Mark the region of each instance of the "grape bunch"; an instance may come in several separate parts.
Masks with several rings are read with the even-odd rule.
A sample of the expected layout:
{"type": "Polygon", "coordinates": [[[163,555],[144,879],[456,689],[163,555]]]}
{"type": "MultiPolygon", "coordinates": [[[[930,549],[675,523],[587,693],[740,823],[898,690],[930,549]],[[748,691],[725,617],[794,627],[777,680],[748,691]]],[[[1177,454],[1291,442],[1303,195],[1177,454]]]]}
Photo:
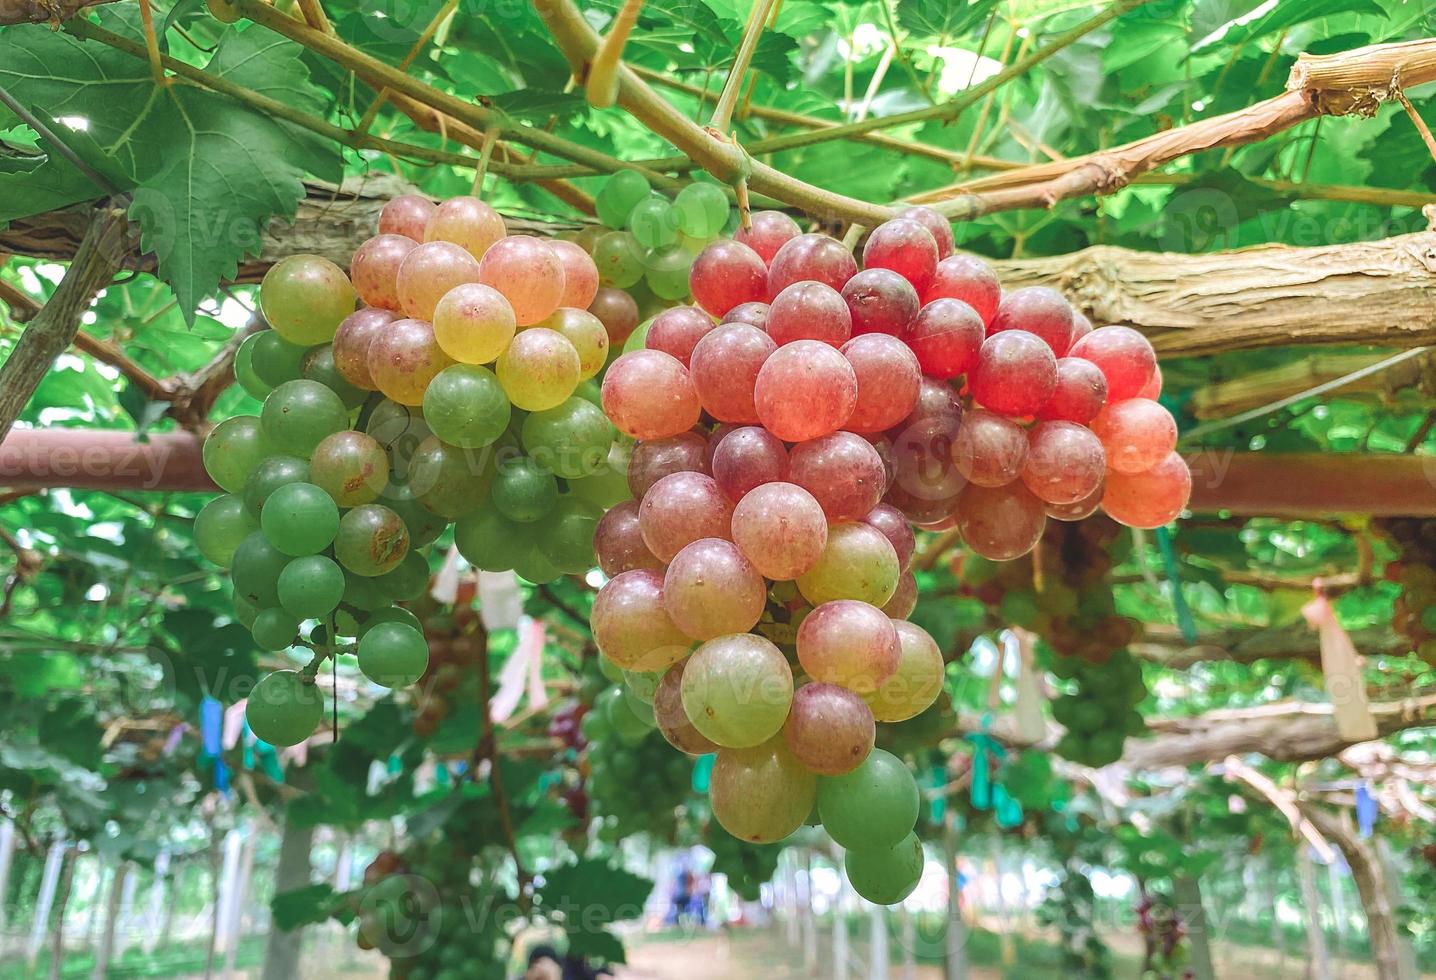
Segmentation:
{"type": "Polygon", "coordinates": [[[717,826],[710,824],[704,842],[714,856],[711,873],[725,875],[729,887],[744,901],[759,901],[761,886],[771,880],[776,870],[780,852],[777,848],[758,846],[741,841],[717,826]]]}
{"type": "Polygon", "coordinates": [[[1147,694],[1139,662],[1125,648],[1112,652],[1104,663],[1098,664],[1076,657],[1054,657],[1051,670],[1059,678],[1075,682],[1076,693],[1060,695],[1052,704],[1053,718],[1067,730],[1054,748],[1058,754],[1075,762],[1095,768],[1115,762],[1121,757],[1125,738],[1145,732],[1145,723],[1136,709],[1147,694]]]}
{"type": "Polygon", "coordinates": [[[678,810],[689,793],[692,766],[686,759],[671,752],[653,730],[653,705],[644,701],[628,684],[614,684],[605,689],[579,724],[586,746],[588,812],[602,820],[597,831],[599,839],[612,844],[635,833],[647,833],[659,840],[672,842],[676,835],[678,810]]]}
{"type": "MultiPolygon", "coordinates": [[[[273,265],[260,286],[260,305],[269,327],[247,338],[236,354],[236,378],[263,406],[259,415],[229,418],[214,428],[203,447],[206,470],[226,494],[209,503],[196,520],[195,537],[202,554],[232,571],[237,615],[267,652],[306,642],[325,656],[351,648],[335,642],[349,637],[366,677],[386,687],[407,687],[424,675],[429,655],[418,620],[393,603],[422,594],[429,572],[425,551],[452,521],[459,552],[481,570],[514,570],[535,583],[592,567],[592,531],[613,494],[615,432],[601,411],[595,377],[608,359],[611,340],[603,319],[586,308],[600,302],[598,269],[585,251],[572,242],[508,234],[502,217],[476,197],[455,197],[437,205],[417,195],[402,195],[384,204],[375,235],[355,250],[348,272],[318,255],[292,255],[273,265]]],[[[250,725],[265,741],[290,745],[310,735],[323,711],[311,674],[318,656],[305,671],[278,671],[260,680],[249,702],[250,725]]],[[[620,329],[633,314],[619,298],[605,295],[599,309],[620,329]]]]}
{"type": "Polygon", "coordinates": [[[461,584],[452,608],[442,607],[430,597],[423,596],[410,607],[421,619],[429,653],[429,665],[418,685],[424,695],[416,700],[412,727],[416,735],[426,738],[432,735],[456,705],[474,702],[479,699],[481,690],[480,658],[487,655],[487,639],[473,604],[475,584],[468,581],[461,584]]]}
{"type": "Polygon", "coordinates": [[[1372,527],[1390,540],[1400,553],[1398,558],[1386,567],[1386,577],[1400,585],[1401,591],[1394,604],[1392,620],[1393,629],[1411,643],[1411,648],[1428,664],[1436,665],[1436,520],[1417,518],[1388,518],[1375,521],[1372,527]]]}

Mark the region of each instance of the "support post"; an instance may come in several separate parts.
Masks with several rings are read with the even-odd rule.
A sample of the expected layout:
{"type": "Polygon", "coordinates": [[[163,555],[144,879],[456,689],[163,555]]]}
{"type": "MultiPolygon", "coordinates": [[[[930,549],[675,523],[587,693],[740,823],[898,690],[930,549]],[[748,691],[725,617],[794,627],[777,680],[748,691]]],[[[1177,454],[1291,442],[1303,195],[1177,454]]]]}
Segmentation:
{"type": "Polygon", "coordinates": [[[111,878],[108,896],[105,906],[101,936],[96,952],[92,980],[106,980],[109,973],[109,965],[116,946],[117,927],[124,892],[132,873],[132,865],[127,861],[121,861],[115,867],[111,878]]]}
{"type": "MultiPolygon", "coordinates": [[[[300,826],[295,821],[286,819],[282,831],[278,860],[274,880],[274,892],[278,894],[307,886],[312,875],[311,858],[314,830],[313,826],[300,826]]],[[[299,967],[304,935],[302,929],[287,931],[280,929],[271,917],[260,980],[288,980],[299,975],[299,967]]]]}
{"type": "Polygon", "coordinates": [[[1312,980],[1331,980],[1330,962],[1326,943],[1320,920],[1320,896],[1316,887],[1313,863],[1309,849],[1304,841],[1299,841],[1297,847],[1297,866],[1305,921],[1308,958],[1308,977],[1312,980]]]}
{"type": "Polygon", "coordinates": [[[1203,903],[1199,878],[1188,875],[1179,875],[1174,879],[1173,886],[1175,904],[1186,926],[1190,953],[1189,964],[1194,980],[1215,980],[1216,975],[1211,951],[1209,921],[1203,903]]]}
{"type": "Polygon", "coordinates": [[[50,913],[52,909],[66,852],[66,844],[62,841],[55,841],[48,849],[26,954],[27,964],[27,974],[33,972],[47,929],[50,913]]]}

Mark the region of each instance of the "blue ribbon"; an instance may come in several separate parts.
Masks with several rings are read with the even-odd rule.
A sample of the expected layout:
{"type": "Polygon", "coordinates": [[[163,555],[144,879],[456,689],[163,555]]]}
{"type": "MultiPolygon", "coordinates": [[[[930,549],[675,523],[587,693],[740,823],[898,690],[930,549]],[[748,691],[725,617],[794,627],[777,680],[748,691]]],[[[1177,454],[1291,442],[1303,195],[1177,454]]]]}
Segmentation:
{"type": "Polygon", "coordinates": [[[1172,599],[1179,627],[1185,642],[1189,644],[1195,644],[1198,638],[1195,622],[1184,595],[1172,535],[1166,526],[1156,528],[1155,536],[1160,550],[1167,579],[1171,587],[1172,599]]]}

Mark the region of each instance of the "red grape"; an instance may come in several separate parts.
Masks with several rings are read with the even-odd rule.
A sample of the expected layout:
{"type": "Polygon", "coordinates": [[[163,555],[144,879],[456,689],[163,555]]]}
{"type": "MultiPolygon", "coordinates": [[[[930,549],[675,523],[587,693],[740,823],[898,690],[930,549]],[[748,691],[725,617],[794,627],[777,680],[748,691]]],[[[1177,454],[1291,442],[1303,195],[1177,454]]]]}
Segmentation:
{"type": "Polygon", "coordinates": [[[765,577],[777,581],[793,580],[811,569],[819,560],[827,543],[828,526],[820,504],[807,491],[791,483],[774,482],[758,486],[745,495],[732,512],[732,538],[744,554],[765,577]]]}
{"type": "Polygon", "coordinates": [[[355,251],[350,263],[349,275],[355,291],[363,302],[371,306],[397,311],[401,308],[397,288],[398,270],[404,259],[418,244],[406,236],[394,234],[381,234],[367,240],[355,251]]]}
{"type": "Polygon", "coordinates": [[[869,524],[884,534],[893,546],[898,558],[900,568],[906,571],[911,563],[915,548],[915,538],[912,528],[900,510],[889,504],[880,504],[860,519],[864,523],[869,524]]]}
{"type": "Polygon", "coordinates": [[[695,301],[709,313],[721,317],[739,304],[766,301],[769,294],[767,270],[762,259],[752,248],[734,241],[720,240],[711,243],[696,257],[690,271],[690,287],[695,301]]]}
{"type": "Polygon", "coordinates": [[[989,336],[1007,330],[1021,330],[1035,335],[1046,341],[1056,357],[1065,357],[1072,343],[1073,310],[1065,298],[1056,290],[1046,287],[1024,287],[1005,294],[988,329],[989,336]]]}
{"type": "Polygon", "coordinates": [[[626,500],[608,510],[598,522],[594,532],[594,550],[603,574],[613,577],[633,569],[650,569],[663,571],[663,564],[651,553],[641,536],[638,501],[626,500]]]}
{"type": "Polygon", "coordinates": [[[1097,365],[1106,378],[1109,404],[1135,397],[1147,386],[1156,370],[1156,356],[1151,345],[1141,333],[1126,326],[1108,326],[1094,330],[1074,344],[1069,351],[1071,356],[1084,358],[1097,365]]]}
{"type": "Polygon", "coordinates": [[[1091,430],[1072,422],[1062,421],[1039,422],[1027,435],[1029,449],[1021,475],[1024,485],[1046,504],[1069,505],[1085,500],[1102,486],[1105,471],[1106,457],[1101,443],[1091,430]]]}
{"type": "Polygon", "coordinates": [[[770,263],[781,246],[801,233],[799,226],[791,217],[780,211],[767,210],[754,212],[750,215],[751,229],[740,228],[733,234],[733,239],[752,248],[765,263],[770,263]]]}
{"type": "Polygon", "coordinates": [[[1043,503],[1020,482],[1015,481],[1003,487],[983,487],[970,484],[959,497],[955,513],[958,528],[966,545],[977,554],[994,561],[1012,560],[1031,551],[1041,536],[1046,520],[1043,503]]]}
{"type": "Polygon", "coordinates": [[[701,407],[688,372],[677,359],[660,351],[638,350],[621,355],[608,367],[601,388],[602,408],[617,428],[635,438],[646,440],[661,439],[685,432],[696,424],[701,414],[701,407]]]}
{"type": "Polygon", "coordinates": [[[377,390],[377,385],[368,369],[368,355],[370,344],[398,315],[390,310],[377,308],[365,308],[357,311],[342,321],[337,330],[332,345],[332,353],[336,368],[342,376],[352,384],[365,390],[377,390]]]}
{"type": "Polygon", "coordinates": [[[952,455],[957,470],[971,483],[986,487],[1003,486],[1018,478],[1023,468],[1029,449],[1027,435],[1021,427],[1009,419],[988,411],[976,409],[967,413],[953,440],[952,455]]]}
{"type": "Polygon", "coordinates": [[[1073,327],[1071,337],[1071,343],[1075,345],[1077,341],[1093,331],[1093,326],[1089,318],[1081,312],[1074,310],[1073,315],[1073,327]]]}
{"type": "Polygon", "coordinates": [[[1095,364],[1080,357],[1061,357],[1056,361],[1057,381],[1051,398],[1037,413],[1038,418],[1045,420],[1060,420],[1086,424],[1096,417],[1106,403],[1107,391],[1106,378],[1095,364]]]}
{"type": "Polygon", "coordinates": [[[1094,491],[1082,500],[1069,504],[1047,504],[1045,508],[1048,517],[1053,519],[1071,522],[1085,519],[1097,511],[1102,502],[1104,491],[1102,480],[1094,491]]]}
{"type": "Polygon", "coordinates": [[[820,604],[804,619],[798,630],[796,645],[799,662],[810,677],[819,682],[834,684],[861,694],[874,691],[896,672],[899,662],[899,641],[893,621],[877,607],[858,600],[840,599],[820,604]]]}
{"type": "Polygon", "coordinates": [[[590,619],[595,644],[613,663],[626,670],[651,671],[661,670],[682,659],[692,647],[692,641],[673,623],[663,604],[663,574],[650,569],[634,569],[620,574],[606,583],[595,598],[590,619]]]}
{"type": "Polygon", "coordinates": [[[670,562],[683,547],[702,538],[730,538],[733,506],[712,478],[701,473],[679,472],[665,477],[655,483],[645,495],[640,505],[640,526],[643,538],[652,553],[664,562],[670,562]]]}
{"type": "Polygon", "coordinates": [[[932,236],[937,247],[937,256],[940,261],[946,259],[952,252],[954,245],[952,226],[948,219],[930,207],[914,206],[901,211],[896,218],[914,220],[923,225],[932,236]]]}
{"type": "Polygon", "coordinates": [[[416,194],[404,194],[391,199],[381,209],[378,222],[378,233],[383,234],[395,234],[407,237],[418,243],[423,241],[426,226],[436,209],[436,205],[426,198],[416,194]]]}
{"type": "Polygon", "coordinates": [[[1175,448],[1178,434],[1176,424],[1170,413],[1160,403],[1147,399],[1133,398],[1107,406],[1091,423],[1091,430],[1100,440],[1106,452],[1108,467],[1118,473],[1131,474],[1145,472],[1164,460],[1175,448]]]}
{"type": "Polygon", "coordinates": [[[895,433],[891,453],[893,472],[887,498],[910,516],[920,512],[926,517],[937,513],[945,515],[950,504],[967,482],[954,466],[952,454],[954,439],[961,427],[963,416],[956,392],[942,383],[925,378],[920,386],[918,402],[912,414],[895,433]]]}
{"type": "Polygon", "coordinates": [[[933,277],[938,259],[938,248],[934,237],[920,221],[906,218],[896,218],[879,225],[869,236],[863,250],[863,263],[865,268],[886,268],[898,273],[910,282],[919,293],[926,289],[933,277]]]}
{"type": "Polygon", "coordinates": [[[841,294],[829,286],[813,281],[800,281],[785,288],[774,297],[767,312],[766,330],[779,346],[798,340],[817,340],[839,347],[852,335],[851,315],[841,294]]]}
{"type": "Polygon", "coordinates": [[[688,431],[672,437],[641,442],[634,446],[627,470],[627,480],[630,491],[635,499],[642,500],[650,488],[663,477],[680,472],[708,473],[706,440],[696,433],[688,431]]]}
{"type": "Polygon", "coordinates": [[[421,319],[405,318],[386,323],[369,344],[366,363],[370,375],[379,391],[393,401],[410,406],[422,405],[426,388],[435,375],[455,362],[438,346],[431,324],[421,319]]]}
{"type": "Polygon", "coordinates": [[[744,323],[765,331],[769,306],[768,302],[745,302],[732,308],[721,319],[720,323],[744,323]]]}
{"type": "Polygon", "coordinates": [[[918,596],[918,588],[914,574],[910,571],[904,570],[899,578],[897,588],[892,598],[882,608],[884,614],[895,620],[902,620],[909,616],[916,607],[918,596]]]}
{"type": "Polygon", "coordinates": [[[841,352],[852,367],[857,379],[857,402],[845,426],[851,432],[876,433],[893,427],[909,415],[917,401],[922,374],[918,359],[908,346],[896,337],[881,332],[855,337],[842,346],[841,352]]]}
{"type": "Polygon", "coordinates": [[[790,452],[789,481],[809,491],[821,506],[829,522],[837,522],[861,518],[878,505],[886,488],[886,471],[877,450],[861,436],[840,431],[795,445],[790,452]]]}
{"type": "Polygon", "coordinates": [[[474,196],[459,196],[441,202],[426,224],[424,241],[444,240],[460,245],[476,258],[481,258],[490,246],[506,235],[506,228],[502,217],[492,207],[474,196]]]}
{"type": "Polygon", "coordinates": [[[411,249],[399,267],[396,285],[402,311],[408,316],[419,320],[430,321],[437,303],[453,287],[463,283],[479,281],[479,262],[460,246],[447,242],[428,242],[411,249]]]}
{"type": "Polygon", "coordinates": [[[691,355],[695,346],[715,325],[713,319],[699,308],[690,306],[679,306],[664,311],[653,319],[645,339],[645,347],[662,351],[678,359],[685,367],[689,367],[691,355]]]}
{"type": "Polygon", "coordinates": [[[993,411],[1013,417],[1034,416],[1050,399],[1056,385],[1056,359],[1047,343],[1031,333],[1020,330],[1005,330],[989,337],[982,345],[976,366],[970,375],[970,391],[976,402],[993,411]]]}
{"type": "Polygon", "coordinates": [[[776,343],[762,329],[742,323],[723,324],[707,333],[694,347],[690,360],[692,382],[703,409],[719,421],[745,424],[758,422],[759,417],[754,398],[757,380],[764,364],[777,349],[776,343]]]}
{"type": "Polygon", "coordinates": [[[850,772],[861,764],[872,750],[876,731],[872,711],[859,695],[837,684],[809,683],[796,691],[782,732],[786,743],[793,755],[805,768],[820,775],[835,776],[850,772]]]}
{"type": "Polygon", "coordinates": [[[611,348],[620,348],[638,325],[639,313],[636,301],[625,291],[609,287],[600,287],[587,307],[603,324],[609,335],[611,348]]]}
{"type": "Polygon", "coordinates": [[[595,301],[599,287],[599,273],[591,255],[576,243],[562,239],[549,239],[548,244],[558,258],[564,272],[564,287],[559,303],[560,307],[586,309],[595,301]]]}
{"type": "Polygon", "coordinates": [[[683,672],[687,662],[680,661],[669,668],[660,682],[654,696],[653,705],[656,723],[664,738],[673,746],[686,754],[695,756],[716,752],[720,747],[698,732],[688,717],[682,704],[681,691],[683,672]]]}
{"type": "Polygon", "coordinates": [[[771,260],[768,272],[768,294],[774,296],[793,283],[805,280],[816,280],[839,291],[857,271],[857,264],[852,254],[841,242],[823,234],[803,234],[785,242],[771,260]]]}
{"type": "Polygon", "coordinates": [[[902,337],[920,309],[917,292],[905,278],[887,269],[876,268],[860,271],[843,286],[842,294],[851,315],[852,332],[855,336],[872,333],[883,333],[902,337]]]}
{"type": "Polygon", "coordinates": [[[558,307],[565,291],[564,266],[557,253],[542,239],[524,235],[510,235],[494,242],[484,253],[479,263],[479,281],[496,289],[507,298],[513,308],[517,324],[521,327],[535,324],[552,314],[558,307]]]}
{"type": "Polygon", "coordinates": [[[788,450],[781,441],[759,426],[745,426],[731,431],[718,441],[712,453],[711,467],[713,477],[729,498],[737,502],[758,485],[787,481],[790,465],[788,450]]]}
{"type": "Polygon", "coordinates": [[[943,298],[957,299],[973,307],[985,323],[991,323],[997,312],[1002,296],[1001,286],[995,274],[987,263],[973,256],[954,253],[938,263],[931,281],[921,297],[924,304],[943,298]]]}
{"type": "Polygon", "coordinates": [[[784,441],[799,442],[825,435],[842,427],[851,415],[857,399],[857,379],[852,367],[840,352],[828,344],[811,340],[800,340],[780,347],[767,358],[758,374],[754,390],[754,401],[759,419],[766,428],[784,441]]]}
{"type": "Polygon", "coordinates": [[[1185,461],[1175,450],[1149,471],[1135,474],[1107,473],[1102,507],[1110,517],[1124,525],[1147,529],[1163,526],[1176,518],[1187,504],[1191,491],[1191,473],[1185,461]]]}
{"type": "Polygon", "coordinates": [[[1157,400],[1162,393],[1163,385],[1163,376],[1159,364],[1155,369],[1149,382],[1139,391],[1135,397],[1157,400]]]}
{"type": "Polygon", "coordinates": [[[950,379],[969,372],[977,365],[987,329],[976,310],[960,299],[936,299],[924,306],[909,327],[905,338],[917,357],[924,374],[935,378],[950,379]]]}
{"type": "Polygon", "coordinates": [[[731,541],[717,538],[702,538],[687,545],[675,556],[665,572],[664,583],[664,603],[670,617],[689,636],[698,640],[708,640],[722,635],[747,632],[757,624],[765,606],[767,589],[763,578],[751,563],[731,541]]]}

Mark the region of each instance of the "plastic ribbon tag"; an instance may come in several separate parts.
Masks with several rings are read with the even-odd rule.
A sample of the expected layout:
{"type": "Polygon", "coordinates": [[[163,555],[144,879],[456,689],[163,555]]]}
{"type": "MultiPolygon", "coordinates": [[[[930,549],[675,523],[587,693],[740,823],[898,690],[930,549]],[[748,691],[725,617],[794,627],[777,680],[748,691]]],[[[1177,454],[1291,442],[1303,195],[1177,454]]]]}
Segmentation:
{"type": "Polygon", "coordinates": [[[712,771],[716,758],[716,754],[706,754],[699,757],[694,764],[691,783],[694,792],[704,794],[708,793],[712,771]]]}
{"type": "MultiPolygon", "coordinates": [[[[1368,741],[1378,737],[1378,729],[1370,710],[1355,647],[1346,631],[1339,625],[1333,608],[1327,598],[1318,591],[1312,601],[1303,606],[1301,611],[1308,624],[1318,631],[1322,669],[1328,694],[1332,703],[1336,727],[1342,738],[1352,742],[1368,741]]],[[[1319,590],[1320,579],[1313,586],[1319,590]]]]}
{"type": "Polygon", "coordinates": [[[1185,642],[1189,645],[1195,645],[1198,641],[1198,635],[1193,617],[1182,590],[1178,562],[1171,533],[1166,526],[1156,528],[1155,535],[1164,566],[1164,571],[1171,589],[1172,600],[1179,628],[1185,642]]]}
{"type": "Polygon", "coordinates": [[[531,709],[542,709],[548,702],[542,683],[541,670],[542,653],[546,637],[545,627],[541,621],[525,616],[518,623],[519,641],[502,668],[498,678],[498,689],[490,703],[491,716],[495,722],[503,722],[512,716],[527,689],[531,709]]]}
{"type": "Polygon", "coordinates": [[[453,604],[457,598],[460,579],[460,556],[456,546],[451,546],[439,571],[433,578],[430,591],[431,597],[440,603],[453,604]]]}
{"type": "Polygon", "coordinates": [[[1008,644],[1015,652],[1017,664],[1016,697],[1013,711],[1018,737],[1025,742],[1035,744],[1041,742],[1046,736],[1046,725],[1041,708],[1045,700],[1040,678],[1034,666],[1035,636],[1028,631],[1014,628],[1008,632],[1008,644]]]}
{"type": "Polygon", "coordinates": [[[1377,802],[1368,785],[1364,783],[1357,788],[1355,810],[1359,833],[1362,838],[1371,838],[1378,815],[1378,807],[1377,802]]]}
{"type": "Polygon", "coordinates": [[[477,591],[481,620],[486,630],[491,632],[517,628],[523,612],[523,599],[514,572],[491,572],[479,571],[477,591]]]}

